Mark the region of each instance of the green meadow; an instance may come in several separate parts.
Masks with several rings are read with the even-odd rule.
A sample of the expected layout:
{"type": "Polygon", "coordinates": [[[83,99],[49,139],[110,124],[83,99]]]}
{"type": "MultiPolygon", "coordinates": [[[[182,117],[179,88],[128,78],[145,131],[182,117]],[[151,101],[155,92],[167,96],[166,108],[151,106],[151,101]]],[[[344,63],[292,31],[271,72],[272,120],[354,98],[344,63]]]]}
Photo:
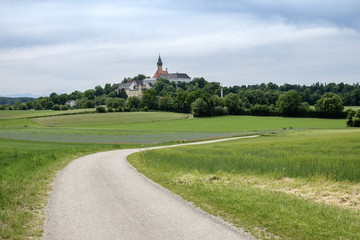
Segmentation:
{"type": "Polygon", "coordinates": [[[342,128],[346,127],[345,121],[341,119],[292,118],[274,117],[230,116],[207,118],[195,118],[189,119],[187,114],[183,114],[162,112],[123,112],[121,113],[106,113],[104,114],[94,113],[52,116],[42,117],[42,115],[25,118],[21,115],[22,118],[14,119],[0,120],[0,137],[23,140],[51,141],[62,142],[77,142],[82,143],[86,142],[105,143],[131,143],[136,144],[157,143],[173,141],[190,141],[233,136],[270,131],[279,131],[296,129],[337,128],[342,128]]]}
{"type": "Polygon", "coordinates": [[[1,110],[0,116],[0,120],[9,119],[30,118],[35,117],[48,116],[69,115],[87,113],[94,113],[96,109],[73,109],[75,110],[61,111],[41,110],[32,110],[26,111],[22,110],[2,111],[1,110]]]}
{"type": "MultiPolygon", "coordinates": [[[[177,189],[179,187],[189,186],[198,192],[196,197],[189,194],[184,197],[201,206],[209,206],[205,210],[219,216],[221,211],[228,214],[224,209],[214,207],[205,200],[210,195],[197,187],[199,181],[214,187],[223,184],[236,184],[230,188],[237,191],[237,186],[243,186],[243,191],[257,192],[258,189],[249,183],[244,185],[242,179],[250,178],[263,183],[272,183],[271,188],[277,185],[268,179],[288,178],[293,179],[308,179],[302,175],[303,170],[297,171],[296,159],[288,162],[285,169],[277,167],[281,159],[286,159],[290,151],[297,155],[303,154],[290,146],[295,142],[290,142],[281,149],[275,151],[275,147],[287,142],[287,139],[299,139],[305,144],[307,137],[318,139],[316,144],[320,146],[322,142],[319,134],[330,133],[326,135],[324,145],[331,146],[331,142],[342,142],[346,138],[347,150],[343,152],[344,158],[353,164],[353,169],[347,168],[342,171],[341,162],[337,162],[336,175],[323,166],[327,181],[336,182],[348,181],[349,185],[345,189],[351,189],[352,184],[358,181],[355,170],[357,166],[350,149],[358,149],[356,144],[357,138],[346,128],[344,119],[316,119],[242,116],[229,116],[209,118],[189,118],[187,114],[152,112],[93,113],[91,109],[90,112],[76,111],[0,111],[0,239],[23,239],[41,237],[44,212],[52,182],[57,173],[72,160],[80,156],[96,152],[117,149],[170,144],[175,143],[260,133],[262,137],[255,140],[244,140],[239,144],[232,145],[228,143],[190,148],[190,150],[171,149],[192,161],[184,162],[181,157],[171,163],[158,159],[151,165],[142,157],[132,162],[142,171],[155,180],[159,169],[168,168],[168,175],[178,170],[181,174],[165,177],[169,182],[174,183],[175,189],[169,188],[183,196],[177,189]],[[259,167],[268,157],[266,151],[262,149],[262,145],[268,147],[275,142],[273,150],[278,160],[271,160],[266,167],[259,167]],[[332,130],[315,130],[317,129],[337,129],[337,133],[343,132],[336,140],[332,138],[332,130]],[[250,160],[240,164],[238,158],[243,152],[250,160]],[[216,161],[216,156],[220,153],[226,157],[226,162],[216,161]],[[218,150],[214,158],[203,154],[204,150],[210,153],[214,150],[218,150]],[[242,143],[248,147],[248,152],[241,148],[242,143]],[[215,180],[207,181],[213,176],[215,180]],[[223,178],[230,179],[224,182],[223,178]],[[308,129],[299,131],[295,129],[308,129]],[[211,211],[216,208],[218,212],[211,211]]],[[[239,223],[224,217],[238,226],[246,227],[253,232],[254,226],[260,227],[265,225],[251,223],[258,220],[239,216],[239,223]]],[[[221,193],[214,193],[237,201],[238,196],[226,191],[226,187],[220,187],[221,193]]],[[[303,200],[284,193],[284,199],[290,197],[300,204],[303,200]]],[[[277,232],[270,228],[264,227],[262,232],[267,234],[277,232]]],[[[159,154],[155,151],[144,153],[146,157],[150,154],[159,154]]],[[[325,156],[319,163],[327,162],[325,156]]],[[[339,145],[332,148],[340,151],[339,145]]],[[[168,153],[159,152],[166,157],[168,153]]],[[[349,221],[357,223],[352,217],[349,221]]],[[[314,149],[312,153],[316,154],[318,150],[314,149]]],[[[353,209],[346,209],[352,213],[353,215],[353,209]]],[[[313,159],[317,159],[319,155],[315,155],[313,159]]],[[[306,163],[313,161],[309,158],[306,163]]]]}
{"type": "Polygon", "coordinates": [[[342,130],[310,130],[271,134],[265,134],[257,138],[236,140],[211,144],[161,149],[138,153],[130,156],[130,162],[141,172],[170,190],[203,209],[249,231],[257,237],[275,239],[360,239],[360,200],[359,196],[360,186],[360,130],[344,129],[342,130]]]}

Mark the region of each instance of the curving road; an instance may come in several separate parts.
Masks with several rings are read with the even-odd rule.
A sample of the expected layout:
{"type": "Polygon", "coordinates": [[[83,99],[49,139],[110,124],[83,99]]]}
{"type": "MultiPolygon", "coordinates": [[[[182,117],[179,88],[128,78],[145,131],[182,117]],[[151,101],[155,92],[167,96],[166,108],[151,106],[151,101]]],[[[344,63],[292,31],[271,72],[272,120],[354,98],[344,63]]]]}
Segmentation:
{"type": "MultiPolygon", "coordinates": [[[[249,235],[202,211],[140,174],[125,160],[129,154],[145,150],[162,148],[161,146],[152,148],[121,150],[98,153],[79,158],[71,162],[58,176],[54,184],[46,212],[46,219],[44,233],[44,239],[124,239],[128,240],[136,239],[253,239],[249,235]]],[[[234,139],[246,138],[254,136],[233,138],[168,146],[169,147],[210,143],[234,139]]]]}

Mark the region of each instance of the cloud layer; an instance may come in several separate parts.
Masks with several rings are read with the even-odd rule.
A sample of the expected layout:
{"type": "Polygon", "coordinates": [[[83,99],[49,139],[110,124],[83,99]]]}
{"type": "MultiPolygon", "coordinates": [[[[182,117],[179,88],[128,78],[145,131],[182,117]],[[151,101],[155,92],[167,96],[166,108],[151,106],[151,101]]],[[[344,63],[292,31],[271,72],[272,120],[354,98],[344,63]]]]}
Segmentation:
{"type": "Polygon", "coordinates": [[[192,77],[202,76],[211,81],[217,81],[225,85],[257,84],[263,82],[310,84],[317,82],[360,82],[360,51],[359,16],[360,4],[355,1],[317,1],[310,3],[295,0],[279,1],[275,4],[268,1],[232,1],[208,0],[188,2],[172,1],[38,1],[22,0],[24,1],[1,1],[0,18],[0,78],[1,85],[0,95],[18,95],[22,94],[47,95],[53,91],[60,93],[92,88],[97,85],[120,82],[124,77],[130,77],[141,73],[152,76],[156,69],[157,54],[161,53],[164,64],[172,72],[186,72],[192,77]]]}

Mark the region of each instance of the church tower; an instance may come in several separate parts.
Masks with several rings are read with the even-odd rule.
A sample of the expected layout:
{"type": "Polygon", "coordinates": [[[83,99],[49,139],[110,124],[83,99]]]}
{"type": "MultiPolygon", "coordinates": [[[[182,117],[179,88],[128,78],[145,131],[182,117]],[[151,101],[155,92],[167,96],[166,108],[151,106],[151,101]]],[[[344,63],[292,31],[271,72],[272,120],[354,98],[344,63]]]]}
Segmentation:
{"type": "Polygon", "coordinates": [[[162,66],[163,64],[159,53],[158,63],[157,61],[158,71],[162,71],[162,66]]]}
{"type": "Polygon", "coordinates": [[[163,71],[162,66],[163,66],[163,62],[162,62],[160,54],[159,53],[159,57],[157,63],[157,70],[154,75],[153,78],[157,78],[162,74],[168,74],[168,73],[167,69],[166,71],[163,71]]]}

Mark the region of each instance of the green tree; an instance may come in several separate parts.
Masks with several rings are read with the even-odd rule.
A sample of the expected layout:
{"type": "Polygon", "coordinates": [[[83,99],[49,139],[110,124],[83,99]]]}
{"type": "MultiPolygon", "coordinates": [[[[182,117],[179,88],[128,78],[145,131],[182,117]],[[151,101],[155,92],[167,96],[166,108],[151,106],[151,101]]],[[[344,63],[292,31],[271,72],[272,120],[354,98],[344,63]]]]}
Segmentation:
{"type": "Polygon", "coordinates": [[[341,116],[343,109],[344,109],[342,100],[341,99],[338,94],[332,93],[326,93],[320,97],[322,98],[318,100],[315,105],[315,110],[320,113],[326,116],[332,117],[336,117],[341,116]]]}
{"type": "Polygon", "coordinates": [[[104,89],[99,85],[95,87],[95,96],[100,96],[104,94],[104,89]]]}
{"type": "Polygon", "coordinates": [[[34,109],[37,110],[42,110],[43,108],[43,107],[39,102],[36,104],[34,109]]]}
{"type": "Polygon", "coordinates": [[[15,102],[14,106],[13,104],[13,109],[16,110],[20,110],[20,107],[21,103],[19,102],[15,102]]]}
{"type": "Polygon", "coordinates": [[[59,107],[62,109],[60,110],[64,111],[69,110],[70,107],[67,105],[63,105],[59,107]]]}
{"type": "MultiPolygon", "coordinates": [[[[117,97],[125,99],[129,98],[128,97],[128,96],[124,88],[123,88],[119,90],[117,96],[117,97]]],[[[114,94],[113,97],[115,97],[115,92],[112,92],[107,96],[112,97],[109,95],[114,94]]]]}
{"type": "Polygon", "coordinates": [[[280,113],[287,116],[294,116],[299,114],[301,105],[301,97],[298,92],[294,91],[296,90],[291,90],[286,93],[281,95],[280,96],[276,103],[276,105],[279,109],[280,113]]]}
{"type": "Polygon", "coordinates": [[[130,109],[138,109],[140,104],[140,102],[139,98],[135,97],[136,96],[132,96],[128,98],[126,102],[126,107],[128,107],[130,109]]]}
{"type": "Polygon", "coordinates": [[[26,103],[22,103],[21,102],[20,107],[19,109],[22,110],[28,110],[27,105],[26,103]]]}
{"type": "Polygon", "coordinates": [[[174,104],[174,109],[176,112],[187,113],[191,110],[189,108],[185,103],[185,101],[187,97],[188,93],[184,91],[180,91],[182,92],[177,92],[176,97],[175,95],[173,106],[174,104]]]}
{"type": "Polygon", "coordinates": [[[51,100],[55,103],[57,104],[58,102],[58,97],[57,93],[53,92],[50,94],[50,96],[51,100]]]}
{"type": "Polygon", "coordinates": [[[113,107],[114,99],[115,98],[107,98],[106,101],[106,105],[109,109],[109,107],[113,107]]]}
{"type": "Polygon", "coordinates": [[[156,110],[158,107],[158,100],[156,95],[156,91],[153,89],[147,89],[143,94],[143,95],[140,101],[140,106],[144,108],[145,107],[149,108],[147,109],[156,110]]]}
{"type": "Polygon", "coordinates": [[[96,107],[96,112],[99,113],[105,113],[106,111],[106,110],[103,106],[100,106],[96,107]]]}
{"type": "Polygon", "coordinates": [[[33,101],[28,101],[26,102],[27,108],[28,109],[33,109],[34,108],[34,104],[33,101]]]}
{"type": "Polygon", "coordinates": [[[94,100],[95,96],[95,90],[91,89],[88,89],[90,90],[86,90],[84,93],[84,96],[89,100],[94,100]]]}
{"type": "Polygon", "coordinates": [[[58,111],[61,110],[60,105],[56,104],[52,106],[52,110],[58,111]]]}
{"type": "Polygon", "coordinates": [[[115,108],[124,107],[125,105],[125,99],[121,98],[116,98],[113,100],[112,107],[115,108]]]}
{"type": "Polygon", "coordinates": [[[357,110],[353,118],[352,122],[352,126],[355,127],[360,127],[360,110],[357,110]]]}
{"type": "Polygon", "coordinates": [[[190,84],[200,88],[201,89],[205,87],[208,83],[203,77],[199,77],[201,78],[194,78],[190,83],[190,84]]]}
{"type": "Polygon", "coordinates": [[[85,108],[95,108],[95,101],[93,100],[87,100],[85,104],[85,108]]]}
{"type": "Polygon", "coordinates": [[[173,98],[169,95],[167,95],[165,96],[160,98],[159,101],[159,110],[164,111],[173,111],[174,109],[174,102],[173,98]]]}
{"type": "Polygon", "coordinates": [[[225,98],[225,106],[227,107],[229,114],[235,115],[240,114],[243,112],[242,101],[237,94],[233,93],[229,93],[225,98]]]}
{"type": "Polygon", "coordinates": [[[57,103],[61,105],[63,105],[67,102],[65,101],[68,101],[68,95],[66,93],[62,93],[64,94],[59,95],[57,99],[58,101],[57,103]]]}
{"type": "Polygon", "coordinates": [[[142,80],[146,78],[146,76],[142,74],[139,74],[132,79],[137,80],[142,80]]]}
{"type": "Polygon", "coordinates": [[[352,127],[353,125],[353,117],[355,116],[356,112],[354,110],[350,109],[347,116],[347,120],[346,123],[348,127],[352,127]]]}
{"type": "Polygon", "coordinates": [[[110,83],[106,83],[104,87],[104,92],[107,96],[110,92],[111,90],[111,84],[110,83]]]}
{"type": "Polygon", "coordinates": [[[208,111],[208,104],[201,98],[197,98],[191,105],[191,112],[195,117],[199,117],[206,116],[208,111]]]}

